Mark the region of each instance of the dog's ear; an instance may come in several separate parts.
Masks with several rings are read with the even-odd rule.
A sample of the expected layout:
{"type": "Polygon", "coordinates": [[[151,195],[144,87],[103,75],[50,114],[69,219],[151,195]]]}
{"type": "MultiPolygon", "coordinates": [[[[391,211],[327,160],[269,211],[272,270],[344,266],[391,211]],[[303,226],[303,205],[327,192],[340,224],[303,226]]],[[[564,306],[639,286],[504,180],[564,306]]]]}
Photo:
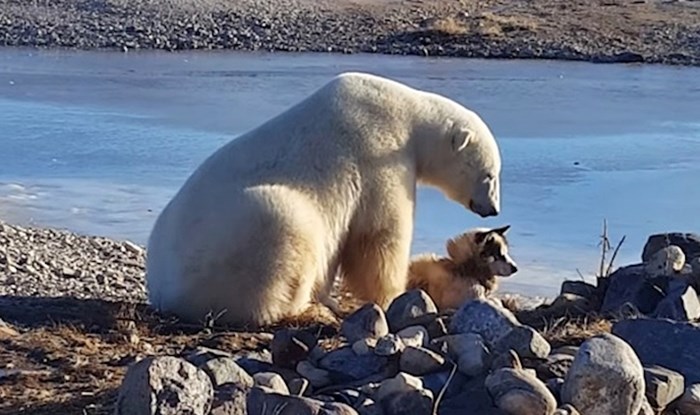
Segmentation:
{"type": "Polygon", "coordinates": [[[453,132],[451,140],[451,143],[453,151],[458,152],[462,151],[470,142],[474,137],[475,133],[471,130],[466,128],[456,128],[453,132]]]}
{"type": "Polygon", "coordinates": [[[461,256],[460,254],[459,247],[455,239],[451,238],[446,243],[446,249],[448,254],[450,258],[455,259],[459,258],[461,256]]]}
{"type": "Polygon", "coordinates": [[[494,232],[502,236],[504,236],[508,231],[511,226],[512,225],[505,225],[505,226],[491,230],[494,232]]]}
{"type": "Polygon", "coordinates": [[[485,241],[489,234],[493,232],[494,231],[485,231],[483,232],[479,232],[475,233],[474,238],[474,240],[476,244],[480,244],[485,241]]]}

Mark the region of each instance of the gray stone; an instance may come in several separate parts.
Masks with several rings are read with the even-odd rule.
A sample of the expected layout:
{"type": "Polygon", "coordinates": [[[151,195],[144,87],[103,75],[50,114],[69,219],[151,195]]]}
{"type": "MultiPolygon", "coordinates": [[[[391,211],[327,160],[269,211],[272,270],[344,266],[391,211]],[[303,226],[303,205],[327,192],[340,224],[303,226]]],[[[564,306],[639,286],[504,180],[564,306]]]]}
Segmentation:
{"type": "Polygon", "coordinates": [[[465,375],[458,371],[455,371],[451,378],[452,370],[442,370],[444,371],[435,372],[424,375],[420,377],[425,389],[430,390],[433,394],[436,398],[446,386],[443,399],[447,399],[460,393],[468,379],[465,375]]]}
{"type": "Polygon", "coordinates": [[[566,404],[556,409],[553,415],[580,415],[580,414],[577,409],[573,406],[569,404],[566,404]]]}
{"type": "Polygon", "coordinates": [[[372,399],[365,397],[356,403],[354,407],[357,411],[359,415],[384,415],[383,409],[380,404],[376,402],[372,399]]]}
{"type": "Polygon", "coordinates": [[[248,415],[247,408],[247,398],[251,388],[245,387],[241,387],[238,385],[229,383],[217,388],[214,393],[214,401],[209,415],[248,415]]]}
{"type": "Polygon", "coordinates": [[[213,386],[216,387],[228,383],[232,383],[249,388],[253,386],[253,378],[238,365],[232,357],[219,357],[214,359],[209,360],[200,367],[211,379],[213,386]]]}
{"type": "Polygon", "coordinates": [[[690,321],[700,318],[700,302],[697,293],[693,287],[683,280],[671,281],[669,292],[665,297],[658,305],[653,316],[660,318],[668,318],[680,321],[690,321]]]}
{"type": "Polygon", "coordinates": [[[609,284],[602,304],[601,311],[604,314],[617,312],[627,303],[631,304],[642,313],[647,314],[652,313],[656,308],[665,295],[666,288],[668,284],[668,277],[661,277],[653,279],[647,278],[643,265],[630,265],[632,266],[620,267],[609,276],[609,284]]]}
{"type": "Polygon", "coordinates": [[[556,377],[557,378],[552,378],[548,379],[545,383],[547,387],[555,398],[556,398],[558,402],[561,400],[561,392],[563,385],[565,381],[564,378],[560,378],[556,377]]]}
{"type": "Polygon", "coordinates": [[[539,333],[529,326],[517,326],[512,329],[504,336],[497,341],[494,346],[494,353],[499,354],[506,353],[510,350],[515,351],[520,357],[527,358],[537,358],[541,359],[547,357],[551,351],[551,347],[547,341],[539,333]]]}
{"type": "Polygon", "coordinates": [[[645,386],[645,392],[647,399],[653,408],[660,410],[664,409],[673,401],[683,394],[685,387],[684,379],[682,375],[674,371],[658,366],[650,366],[644,368],[645,386]]]}
{"type": "Polygon", "coordinates": [[[381,403],[388,397],[395,394],[405,394],[417,390],[421,390],[424,388],[421,379],[415,376],[401,372],[393,377],[382,381],[374,395],[375,400],[381,403]]]}
{"type": "Polygon", "coordinates": [[[463,385],[462,390],[457,394],[448,398],[443,399],[439,407],[438,414],[443,415],[465,415],[469,414],[488,415],[507,415],[507,413],[495,406],[491,397],[485,386],[485,377],[480,376],[471,379],[463,385]]]}
{"type": "Polygon", "coordinates": [[[487,345],[493,345],[499,340],[510,332],[512,329],[520,324],[512,313],[506,309],[498,306],[487,300],[478,299],[469,301],[462,305],[452,318],[450,326],[450,332],[456,334],[474,333],[479,334],[483,338],[487,345]]]}
{"type": "Polygon", "coordinates": [[[272,356],[269,350],[265,349],[261,351],[244,352],[244,353],[235,355],[234,358],[237,364],[245,370],[248,374],[254,375],[255,373],[271,371],[273,369],[272,356]]]}
{"type": "Polygon", "coordinates": [[[195,366],[200,367],[204,365],[209,360],[221,357],[233,357],[230,353],[220,350],[199,346],[185,355],[184,358],[195,366]]]}
{"type": "Polygon", "coordinates": [[[352,345],[352,350],[358,355],[362,355],[366,354],[373,353],[377,343],[377,339],[373,338],[367,338],[356,341],[352,345]]]}
{"type": "Polygon", "coordinates": [[[649,237],[643,249],[642,258],[642,262],[648,262],[654,254],[663,248],[670,245],[675,245],[681,248],[687,258],[692,258],[700,256],[700,235],[689,233],[681,233],[676,232],[672,233],[654,234],[649,237]]]}
{"type": "Polygon", "coordinates": [[[557,401],[545,384],[534,376],[523,370],[510,368],[502,368],[495,371],[486,377],[485,384],[497,407],[508,413],[523,415],[548,415],[554,412],[557,406],[557,401]]]}
{"type": "Polygon", "coordinates": [[[665,247],[653,254],[649,260],[645,264],[645,272],[648,277],[667,276],[673,276],[680,272],[684,269],[686,258],[681,248],[674,245],[665,247]]]}
{"type": "Polygon", "coordinates": [[[414,375],[419,376],[438,371],[445,365],[445,359],[437,353],[425,348],[409,346],[405,348],[400,357],[399,363],[399,367],[401,371],[414,375]]]}
{"type": "Polygon", "coordinates": [[[423,324],[427,331],[430,339],[444,336],[449,334],[448,329],[449,324],[447,322],[448,318],[444,316],[442,317],[438,317],[427,322],[423,324]]]}
{"type": "Polygon", "coordinates": [[[544,362],[539,363],[536,367],[538,377],[545,380],[553,378],[564,378],[568,372],[574,360],[575,354],[570,354],[558,352],[559,353],[553,353],[548,356],[544,362]]]}
{"type": "Polygon", "coordinates": [[[404,415],[408,414],[415,415],[432,415],[433,401],[433,396],[431,392],[423,389],[402,393],[398,393],[387,396],[381,403],[384,415],[404,415]]]}
{"type": "Polygon", "coordinates": [[[331,372],[331,376],[334,381],[342,381],[359,380],[385,371],[388,361],[386,357],[373,354],[357,356],[350,347],[343,347],[327,354],[319,360],[319,368],[331,372]]]}
{"type": "Polygon", "coordinates": [[[655,411],[645,397],[644,399],[643,397],[642,404],[638,413],[636,414],[641,415],[655,415],[656,413],[655,411]]]}
{"type": "Polygon", "coordinates": [[[700,414],[700,383],[687,386],[684,393],[673,405],[674,409],[678,411],[682,415],[691,415],[700,414]]]}
{"type": "Polygon", "coordinates": [[[430,296],[422,290],[415,289],[406,292],[394,299],[387,310],[386,315],[390,331],[394,333],[404,328],[414,325],[426,325],[436,319],[438,310],[430,296]]]}
{"type": "Polygon", "coordinates": [[[213,399],[213,388],[210,378],[206,373],[184,359],[170,356],[145,358],[129,367],[121,385],[115,406],[115,415],[176,415],[180,414],[205,415],[209,412],[213,399]]]}
{"type": "Polygon", "coordinates": [[[374,349],[375,354],[382,356],[392,356],[396,354],[401,353],[405,347],[402,341],[397,335],[393,334],[388,334],[378,339],[374,349]]]}
{"type": "Polygon", "coordinates": [[[586,415],[635,414],[640,410],[644,396],[644,375],[642,365],[631,346],[619,337],[606,333],[592,337],[582,344],[566,377],[562,390],[562,402],[571,404],[582,413],[586,415]]]}
{"type": "Polygon", "coordinates": [[[596,286],[588,283],[584,281],[571,280],[567,280],[562,283],[561,290],[560,294],[572,294],[580,296],[589,299],[593,296],[597,288],[596,286]]]}
{"type": "Polygon", "coordinates": [[[288,383],[289,393],[295,396],[304,396],[310,389],[310,383],[308,379],[303,378],[297,378],[293,379],[288,383]]]}
{"type": "Polygon", "coordinates": [[[255,386],[264,387],[269,389],[275,392],[280,394],[289,395],[289,390],[287,385],[283,378],[279,374],[271,372],[262,372],[254,375],[253,377],[255,386]]]}
{"type": "Polygon", "coordinates": [[[700,383],[700,355],[696,346],[700,343],[700,327],[689,323],[676,322],[665,319],[634,319],[619,321],[613,325],[612,333],[620,337],[630,344],[644,365],[650,366],[657,365],[676,371],[684,376],[686,384],[700,383]]]}
{"type": "Polygon", "coordinates": [[[314,399],[302,397],[280,394],[262,388],[254,387],[250,392],[248,396],[247,403],[248,414],[263,415],[357,415],[357,411],[345,404],[332,402],[326,402],[314,399]]]}
{"type": "Polygon", "coordinates": [[[341,334],[351,343],[368,338],[379,338],[389,333],[389,328],[384,311],[378,305],[369,303],[364,305],[349,316],[345,318],[341,326],[341,334]]]}
{"type": "Polygon", "coordinates": [[[426,346],[429,341],[428,331],[425,327],[421,326],[411,326],[403,329],[396,333],[396,336],[400,338],[402,342],[405,346],[422,347],[426,346]]]}
{"type": "Polygon", "coordinates": [[[282,329],[275,332],[270,348],[272,356],[272,361],[274,365],[285,368],[294,369],[299,362],[308,358],[311,351],[317,345],[317,338],[312,334],[305,331],[289,329],[282,329]]]}
{"type": "Polygon", "coordinates": [[[460,372],[468,376],[476,376],[486,371],[490,364],[490,356],[488,348],[480,335],[473,333],[468,333],[464,334],[460,334],[444,336],[443,338],[435,339],[434,343],[444,342],[446,346],[448,356],[456,361],[460,372]]]}
{"type": "Polygon", "coordinates": [[[307,361],[302,361],[297,364],[296,372],[300,375],[309,381],[312,386],[316,388],[320,388],[328,385],[332,382],[330,373],[326,370],[315,367],[311,362],[307,361]]]}

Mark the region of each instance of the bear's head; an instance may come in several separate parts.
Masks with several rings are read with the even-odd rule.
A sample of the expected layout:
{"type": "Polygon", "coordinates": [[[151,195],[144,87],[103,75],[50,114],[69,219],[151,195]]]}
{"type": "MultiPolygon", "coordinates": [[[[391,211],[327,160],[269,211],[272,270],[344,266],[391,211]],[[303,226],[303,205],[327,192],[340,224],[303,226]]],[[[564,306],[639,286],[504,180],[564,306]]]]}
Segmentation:
{"type": "Polygon", "coordinates": [[[501,157],[495,138],[486,124],[476,113],[460,107],[457,116],[450,117],[442,130],[443,136],[432,150],[431,172],[424,172],[429,176],[427,180],[442,190],[448,198],[462,205],[482,217],[497,216],[500,211],[500,185],[501,157]]]}

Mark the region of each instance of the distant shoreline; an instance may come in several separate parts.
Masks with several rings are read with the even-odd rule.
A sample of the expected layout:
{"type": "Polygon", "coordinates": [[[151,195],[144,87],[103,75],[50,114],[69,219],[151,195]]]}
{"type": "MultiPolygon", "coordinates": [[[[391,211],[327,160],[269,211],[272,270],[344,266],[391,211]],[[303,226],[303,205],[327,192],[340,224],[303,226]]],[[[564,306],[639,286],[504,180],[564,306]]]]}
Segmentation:
{"type": "Polygon", "coordinates": [[[319,52],[515,59],[547,59],[613,63],[652,63],[700,66],[700,1],[666,2],[647,0],[593,2],[589,4],[565,4],[552,0],[535,0],[526,4],[512,0],[459,1],[455,0],[342,0],[335,2],[320,0],[156,0],[148,2],[133,0],[110,0],[88,3],[76,0],[56,0],[47,5],[14,0],[0,0],[0,46],[125,51],[136,49],[177,51],[218,49],[243,51],[319,52]]]}

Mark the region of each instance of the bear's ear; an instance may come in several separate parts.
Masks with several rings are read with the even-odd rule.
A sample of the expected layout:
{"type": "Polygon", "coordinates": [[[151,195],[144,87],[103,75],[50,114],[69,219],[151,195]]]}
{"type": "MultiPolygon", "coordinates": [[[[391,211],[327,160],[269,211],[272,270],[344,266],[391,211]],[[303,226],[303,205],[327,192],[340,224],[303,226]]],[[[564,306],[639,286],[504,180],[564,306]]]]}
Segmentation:
{"type": "Polygon", "coordinates": [[[472,130],[465,128],[459,128],[455,130],[452,136],[451,144],[454,151],[459,152],[463,150],[470,142],[474,138],[474,133],[472,130]]]}

